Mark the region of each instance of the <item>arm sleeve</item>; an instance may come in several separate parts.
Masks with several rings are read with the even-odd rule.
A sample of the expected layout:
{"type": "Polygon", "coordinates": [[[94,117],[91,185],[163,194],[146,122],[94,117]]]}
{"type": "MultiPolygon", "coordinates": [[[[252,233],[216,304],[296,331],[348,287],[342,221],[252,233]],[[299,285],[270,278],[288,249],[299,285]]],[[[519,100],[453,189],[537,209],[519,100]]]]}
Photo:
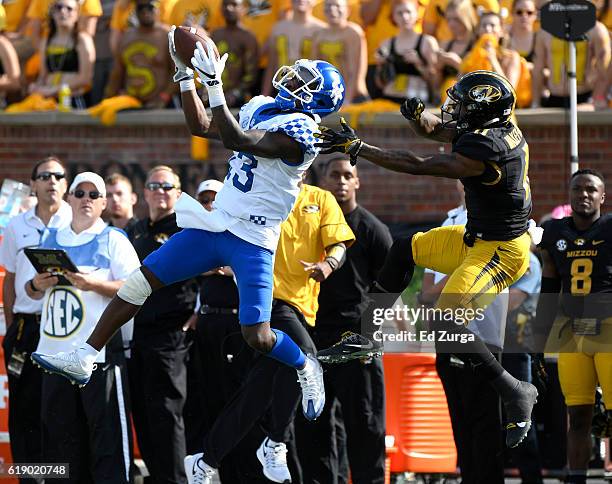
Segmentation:
{"type": "Polygon", "coordinates": [[[0,264],[9,272],[16,273],[16,248],[15,233],[13,225],[10,223],[5,231],[3,239],[0,243],[0,264]]]}
{"type": "Polygon", "coordinates": [[[125,235],[117,230],[113,230],[109,236],[109,249],[111,256],[111,268],[112,280],[124,280],[141,265],[135,250],[125,235]]]}
{"type": "Polygon", "coordinates": [[[495,147],[494,142],[486,136],[475,133],[466,133],[461,135],[453,145],[453,151],[473,160],[498,162],[500,158],[499,150],[495,147]]]}
{"type": "Polygon", "coordinates": [[[351,246],[355,240],[355,236],[353,232],[346,222],[339,204],[330,192],[325,191],[323,192],[322,210],[320,224],[320,230],[323,246],[325,248],[343,242],[347,248],[351,246]]]}

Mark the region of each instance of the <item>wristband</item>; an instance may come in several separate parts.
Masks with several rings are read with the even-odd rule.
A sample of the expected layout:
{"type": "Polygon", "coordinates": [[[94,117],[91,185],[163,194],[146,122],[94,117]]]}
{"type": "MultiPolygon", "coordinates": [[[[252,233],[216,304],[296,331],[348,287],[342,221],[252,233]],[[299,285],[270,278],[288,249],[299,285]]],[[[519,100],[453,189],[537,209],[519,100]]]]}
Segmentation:
{"type": "Polygon", "coordinates": [[[184,80],[180,81],[179,86],[180,84],[180,92],[195,91],[195,83],[194,79],[187,79],[189,80],[184,80]]]}
{"type": "Polygon", "coordinates": [[[39,290],[34,286],[33,279],[30,279],[29,282],[30,287],[33,292],[42,292],[39,290]]]}
{"type": "Polygon", "coordinates": [[[210,108],[222,106],[226,104],[226,102],[222,86],[221,84],[216,84],[218,85],[210,86],[206,85],[208,93],[208,99],[210,108]]]}

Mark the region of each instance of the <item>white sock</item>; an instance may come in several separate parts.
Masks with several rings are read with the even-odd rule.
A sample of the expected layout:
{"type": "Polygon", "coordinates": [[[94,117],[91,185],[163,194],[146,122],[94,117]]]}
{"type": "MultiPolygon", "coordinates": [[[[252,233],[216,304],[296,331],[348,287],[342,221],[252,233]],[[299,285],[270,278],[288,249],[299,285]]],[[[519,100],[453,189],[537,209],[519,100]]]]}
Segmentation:
{"type": "Polygon", "coordinates": [[[94,348],[90,345],[85,343],[81,347],[77,349],[77,354],[82,363],[86,366],[91,366],[95,361],[99,353],[99,351],[94,348]]]}

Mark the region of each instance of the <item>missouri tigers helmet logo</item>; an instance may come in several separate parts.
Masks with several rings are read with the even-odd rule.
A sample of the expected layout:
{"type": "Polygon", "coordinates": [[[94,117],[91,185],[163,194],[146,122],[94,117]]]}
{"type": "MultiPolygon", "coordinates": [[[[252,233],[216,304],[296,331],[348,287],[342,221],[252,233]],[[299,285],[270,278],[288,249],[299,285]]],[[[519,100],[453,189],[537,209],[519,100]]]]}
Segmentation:
{"type": "Polygon", "coordinates": [[[483,102],[491,103],[496,101],[500,99],[502,95],[501,91],[496,87],[492,85],[478,85],[469,90],[469,97],[473,100],[478,103],[483,102]]]}

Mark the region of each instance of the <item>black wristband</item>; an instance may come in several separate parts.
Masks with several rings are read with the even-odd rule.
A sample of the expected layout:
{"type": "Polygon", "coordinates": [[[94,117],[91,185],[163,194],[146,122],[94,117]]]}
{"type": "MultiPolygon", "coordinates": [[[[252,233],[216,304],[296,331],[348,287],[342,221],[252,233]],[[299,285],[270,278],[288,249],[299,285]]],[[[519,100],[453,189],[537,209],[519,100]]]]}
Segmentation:
{"type": "Polygon", "coordinates": [[[42,292],[39,290],[34,286],[33,279],[30,279],[29,282],[30,287],[33,292],[42,292]]]}

